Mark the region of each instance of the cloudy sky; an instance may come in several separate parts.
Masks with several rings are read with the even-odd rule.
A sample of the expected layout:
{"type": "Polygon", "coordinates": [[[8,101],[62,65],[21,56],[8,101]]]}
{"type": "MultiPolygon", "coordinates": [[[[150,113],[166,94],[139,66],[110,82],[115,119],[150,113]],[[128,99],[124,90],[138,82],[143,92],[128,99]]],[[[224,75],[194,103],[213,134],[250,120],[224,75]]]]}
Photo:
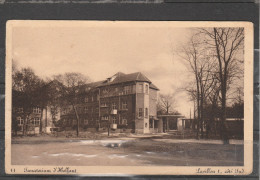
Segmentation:
{"type": "Polygon", "coordinates": [[[191,78],[190,75],[178,56],[174,53],[174,49],[184,43],[189,37],[192,29],[171,27],[163,25],[158,25],[159,22],[149,23],[149,25],[142,25],[142,23],[128,25],[113,23],[99,25],[97,26],[93,25],[81,26],[80,22],[75,26],[50,25],[32,26],[24,26],[14,27],[12,33],[12,58],[19,67],[31,67],[35,73],[43,78],[66,72],[79,72],[87,76],[93,81],[103,80],[119,71],[125,73],[141,72],[147,76],[160,90],[162,94],[172,93],[176,93],[176,110],[187,116],[190,114],[190,107],[193,111],[193,105],[188,99],[187,95],[183,92],[179,92],[179,89],[189,82],[191,78]]]}

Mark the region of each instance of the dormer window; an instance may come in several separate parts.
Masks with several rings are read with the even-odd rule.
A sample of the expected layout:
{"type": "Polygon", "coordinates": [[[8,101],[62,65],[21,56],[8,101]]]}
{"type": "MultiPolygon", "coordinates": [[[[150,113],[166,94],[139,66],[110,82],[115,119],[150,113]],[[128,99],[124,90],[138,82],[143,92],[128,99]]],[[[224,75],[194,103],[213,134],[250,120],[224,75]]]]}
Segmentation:
{"type": "Polygon", "coordinates": [[[115,77],[116,79],[116,75],[113,76],[108,78],[107,77],[107,82],[111,82],[114,81],[115,77]]]}
{"type": "Polygon", "coordinates": [[[107,82],[111,82],[111,78],[107,78],[107,82]]]}

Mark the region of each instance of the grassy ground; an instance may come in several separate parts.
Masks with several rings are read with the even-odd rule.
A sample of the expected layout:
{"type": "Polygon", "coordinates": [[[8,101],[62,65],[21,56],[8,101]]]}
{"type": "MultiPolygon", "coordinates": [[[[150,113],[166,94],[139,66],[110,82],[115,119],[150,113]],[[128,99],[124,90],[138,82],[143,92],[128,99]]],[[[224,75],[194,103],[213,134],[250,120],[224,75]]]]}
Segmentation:
{"type": "Polygon", "coordinates": [[[11,148],[12,156],[12,164],[19,165],[55,165],[88,166],[92,165],[103,166],[109,165],[124,166],[140,166],[147,165],[151,166],[155,165],[192,166],[238,166],[243,165],[243,144],[229,144],[229,145],[205,143],[195,140],[181,142],[183,140],[175,140],[171,138],[175,135],[171,134],[139,135],[127,135],[114,134],[108,138],[106,134],[100,134],[94,139],[92,134],[79,138],[67,138],[63,136],[54,137],[54,136],[27,137],[21,138],[14,138],[11,148]]]}

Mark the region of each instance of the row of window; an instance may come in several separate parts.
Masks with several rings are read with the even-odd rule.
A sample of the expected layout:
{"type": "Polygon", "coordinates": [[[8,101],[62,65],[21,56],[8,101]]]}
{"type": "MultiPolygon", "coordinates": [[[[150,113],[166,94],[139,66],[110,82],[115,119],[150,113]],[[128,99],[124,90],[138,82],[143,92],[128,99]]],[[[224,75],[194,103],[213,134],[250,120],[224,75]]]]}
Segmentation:
{"type": "Polygon", "coordinates": [[[94,102],[96,100],[100,100],[99,99],[98,95],[96,99],[95,100],[94,96],[90,97],[85,97],[84,100],[85,103],[90,102],[94,102]]]}
{"type": "Polygon", "coordinates": [[[102,95],[105,96],[110,94],[111,93],[115,93],[119,95],[133,94],[131,93],[135,92],[133,90],[133,86],[129,85],[130,86],[125,86],[122,88],[124,89],[119,91],[119,88],[117,87],[113,89],[109,88],[111,89],[103,89],[102,91],[102,95]]]}
{"type": "MultiPolygon", "coordinates": [[[[89,124],[89,120],[87,119],[83,119],[83,121],[80,121],[84,123],[84,125],[88,125],[89,124]]],[[[75,119],[73,119],[72,122],[73,125],[76,125],[77,124],[77,120],[75,119]]],[[[64,119],[65,123],[68,124],[70,124],[68,123],[72,120],[68,119],[64,119]]]]}
{"type": "MultiPolygon", "coordinates": [[[[121,118],[121,122],[118,122],[123,125],[127,125],[127,119],[124,117],[121,118]]],[[[109,116],[107,115],[103,116],[102,115],[101,120],[109,120],[109,116]]],[[[112,118],[112,123],[115,124],[116,124],[116,116],[112,116],[111,120],[112,118]]]]}
{"type": "MultiPolygon", "coordinates": [[[[96,110],[97,111],[100,109],[98,107],[94,108],[95,107],[90,107],[84,106],[86,107],[76,107],[77,113],[88,113],[90,111],[92,113],[96,110]]],[[[69,114],[70,113],[75,111],[73,110],[72,112],[72,109],[70,108],[63,108],[62,112],[63,116],[65,114],[69,114]]]]}
{"type": "MultiPolygon", "coordinates": [[[[40,118],[38,117],[34,117],[36,118],[33,118],[29,120],[29,124],[33,124],[32,125],[36,126],[40,125],[40,118]]],[[[24,122],[23,118],[19,117],[17,117],[17,121],[18,125],[23,125],[24,123],[24,122]]]]}
{"type": "MultiPolygon", "coordinates": [[[[133,88],[136,86],[128,85],[128,86],[124,86],[123,89],[123,91],[119,92],[119,95],[128,94],[130,94],[134,92],[133,88]]],[[[144,93],[144,84],[139,84],[138,87],[137,92],[140,93],[144,93]]],[[[147,84],[145,84],[145,93],[148,94],[149,92],[149,85],[147,84]]],[[[105,95],[109,94],[109,90],[107,89],[103,89],[102,92],[103,95],[105,95]]],[[[113,91],[117,93],[118,91],[118,87],[116,87],[116,88],[112,90],[110,88],[110,91],[113,91]]]]}
{"type": "MultiPolygon", "coordinates": [[[[35,108],[32,108],[32,112],[36,114],[40,114],[41,113],[41,109],[37,107],[33,107],[35,108]]],[[[17,107],[17,112],[19,113],[23,113],[24,109],[23,111],[23,108],[19,107],[18,109],[17,107]]]]}
{"type": "MultiPolygon", "coordinates": [[[[121,105],[122,109],[127,109],[128,108],[127,101],[122,101],[121,105]]],[[[100,106],[103,107],[109,107],[109,103],[106,102],[102,102],[100,106]]],[[[114,101],[111,105],[112,109],[117,109],[117,105],[114,101]]]]}
{"type": "MultiPolygon", "coordinates": [[[[140,118],[144,116],[146,118],[148,117],[149,111],[148,113],[148,108],[145,108],[143,113],[143,108],[139,108],[138,113],[138,117],[140,118]]],[[[77,112],[80,113],[87,113],[89,109],[88,107],[77,107],[77,112]]],[[[122,104],[122,109],[126,109],[128,108],[127,103],[127,101],[123,101],[122,104]]],[[[68,108],[66,108],[63,110],[63,114],[66,114],[70,112],[70,109],[68,108]]],[[[116,103],[112,103],[112,109],[117,109],[116,103]]],[[[107,103],[103,103],[102,102],[101,107],[108,107],[108,104],[107,103]]],[[[92,114],[94,112],[94,108],[92,107],[91,106],[91,110],[92,114]]],[[[102,120],[107,120],[109,119],[105,119],[105,118],[102,120]]],[[[98,106],[96,109],[98,110],[98,106]]]]}

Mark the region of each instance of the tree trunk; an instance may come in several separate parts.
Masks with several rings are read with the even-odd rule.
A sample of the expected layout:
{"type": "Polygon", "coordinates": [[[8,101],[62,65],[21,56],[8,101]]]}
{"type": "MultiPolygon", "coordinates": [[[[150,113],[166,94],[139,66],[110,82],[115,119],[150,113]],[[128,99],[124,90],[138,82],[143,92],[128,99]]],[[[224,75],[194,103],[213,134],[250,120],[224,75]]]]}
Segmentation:
{"type": "Polygon", "coordinates": [[[110,123],[108,123],[108,128],[107,126],[108,130],[108,136],[110,136],[110,123]]]}
{"type": "Polygon", "coordinates": [[[27,126],[28,122],[27,115],[24,115],[23,120],[24,118],[23,129],[23,135],[26,136],[27,134],[27,126]]]}
{"type": "Polygon", "coordinates": [[[203,124],[204,117],[203,116],[204,114],[203,109],[203,105],[204,101],[203,98],[203,94],[201,94],[201,108],[200,106],[201,114],[201,124],[200,122],[201,126],[200,129],[201,127],[201,138],[204,138],[203,124]]]}
{"type": "MultiPolygon", "coordinates": [[[[43,113],[43,109],[44,109],[42,105],[41,109],[41,113],[40,120],[39,132],[42,133],[42,127],[43,113]]],[[[47,107],[46,110],[47,112],[47,107]]]]}
{"type": "Polygon", "coordinates": [[[221,136],[224,144],[229,144],[228,134],[227,133],[226,118],[226,88],[223,88],[221,92],[222,92],[221,109],[221,136]]]}
{"type": "Polygon", "coordinates": [[[197,122],[197,135],[196,133],[197,139],[199,139],[199,135],[200,125],[200,99],[199,86],[197,81],[197,115],[198,113],[197,122]]]}
{"type": "Polygon", "coordinates": [[[79,135],[79,117],[76,109],[73,103],[72,105],[76,116],[77,122],[77,129],[76,127],[77,138],[79,135]]]}

